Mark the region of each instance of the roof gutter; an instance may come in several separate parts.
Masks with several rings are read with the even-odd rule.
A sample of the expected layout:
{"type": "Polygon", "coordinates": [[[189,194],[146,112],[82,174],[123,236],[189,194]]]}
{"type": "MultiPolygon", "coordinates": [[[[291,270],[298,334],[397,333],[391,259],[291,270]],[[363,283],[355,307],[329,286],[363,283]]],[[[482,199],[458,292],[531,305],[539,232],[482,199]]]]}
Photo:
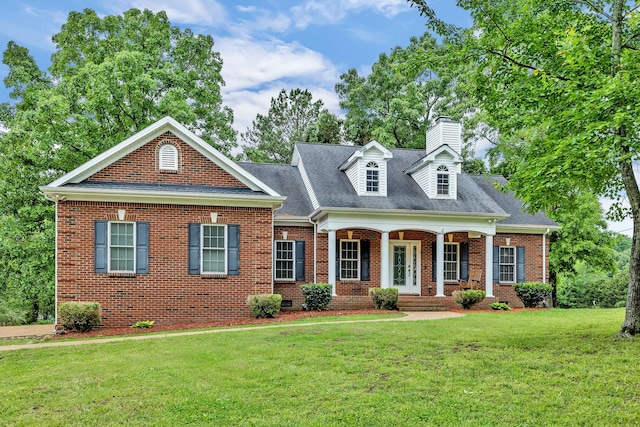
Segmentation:
{"type": "Polygon", "coordinates": [[[378,214],[393,214],[410,217],[452,217],[464,219],[466,218],[473,219],[483,218],[497,220],[508,218],[511,214],[503,213],[487,213],[465,212],[435,211],[420,211],[409,209],[378,209],[356,208],[331,208],[319,207],[310,214],[309,218],[315,221],[324,214],[336,213],[353,214],[369,213],[378,214]]]}

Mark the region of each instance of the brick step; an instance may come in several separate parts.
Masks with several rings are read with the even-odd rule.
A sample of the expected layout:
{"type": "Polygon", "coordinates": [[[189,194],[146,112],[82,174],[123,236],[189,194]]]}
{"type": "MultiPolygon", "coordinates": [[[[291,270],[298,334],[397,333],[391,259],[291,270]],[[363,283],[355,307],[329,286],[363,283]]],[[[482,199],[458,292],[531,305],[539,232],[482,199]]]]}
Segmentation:
{"type": "Polygon", "coordinates": [[[448,311],[448,309],[444,306],[435,306],[437,305],[429,306],[406,306],[398,305],[399,311],[406,312],[430,311],[448,311]]]}
{"type": "Polygon", "coordinates": [[[439,301],[434,301],[433,297],[411,296],[400,296],[398,300],[398,306],[401,311],[447,311],[448,309],[446,305],[439,301]]]}

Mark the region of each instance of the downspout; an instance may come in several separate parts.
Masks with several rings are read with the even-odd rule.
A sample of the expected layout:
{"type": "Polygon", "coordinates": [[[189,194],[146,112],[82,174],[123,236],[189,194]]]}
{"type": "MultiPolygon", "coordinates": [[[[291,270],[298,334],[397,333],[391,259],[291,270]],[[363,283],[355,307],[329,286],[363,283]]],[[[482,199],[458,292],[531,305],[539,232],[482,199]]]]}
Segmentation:
{"type": "Polygon", "coordinates": [[[313,262],[313,283],[317,283],[317,229],[317,223],[315,222],[310,218],[308,218],[308,221],[313,225],[314,231],[314,241],[313,262]]]}
{"type": "Polygon", "coordinates": [[[550,230],[548,227],[542,237],[542,268],[542,282],[546,284],[547,283],[546,272],[546,254],[547,250],[546,245],[546,237],[550,230]]]}

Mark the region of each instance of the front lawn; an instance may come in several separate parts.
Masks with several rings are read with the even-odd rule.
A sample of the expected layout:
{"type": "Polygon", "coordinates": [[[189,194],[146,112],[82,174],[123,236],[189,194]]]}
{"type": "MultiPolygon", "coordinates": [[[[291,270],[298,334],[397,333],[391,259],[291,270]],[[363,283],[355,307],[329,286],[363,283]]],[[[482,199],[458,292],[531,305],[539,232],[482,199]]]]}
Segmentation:
{"type": "Polygon", "coordinates": [[[291,327],[182,337],[0,352],[0,425],[164,425],[329,426],[504,425],[640,425],[640,343],[613,339],[625,313],[621,309],[609,310],[557,310],[490,313],[468,313],[465,317],[434,321],[300,325],[291,327]]]}

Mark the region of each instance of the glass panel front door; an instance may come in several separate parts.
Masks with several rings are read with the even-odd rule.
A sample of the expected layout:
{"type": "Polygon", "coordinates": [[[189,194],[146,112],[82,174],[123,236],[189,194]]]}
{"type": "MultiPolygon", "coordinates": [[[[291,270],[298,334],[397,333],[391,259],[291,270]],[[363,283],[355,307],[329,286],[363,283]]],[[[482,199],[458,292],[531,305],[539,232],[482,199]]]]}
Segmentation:
{"type": "Polygon", "coordinates": [[[419,281],[419,267],[420,263],[419,256],[419,242],[392,242],[390,251],[391,257],[391,283],[393,287],[398,288],[400,293],[420,294],[419,281]]]}

